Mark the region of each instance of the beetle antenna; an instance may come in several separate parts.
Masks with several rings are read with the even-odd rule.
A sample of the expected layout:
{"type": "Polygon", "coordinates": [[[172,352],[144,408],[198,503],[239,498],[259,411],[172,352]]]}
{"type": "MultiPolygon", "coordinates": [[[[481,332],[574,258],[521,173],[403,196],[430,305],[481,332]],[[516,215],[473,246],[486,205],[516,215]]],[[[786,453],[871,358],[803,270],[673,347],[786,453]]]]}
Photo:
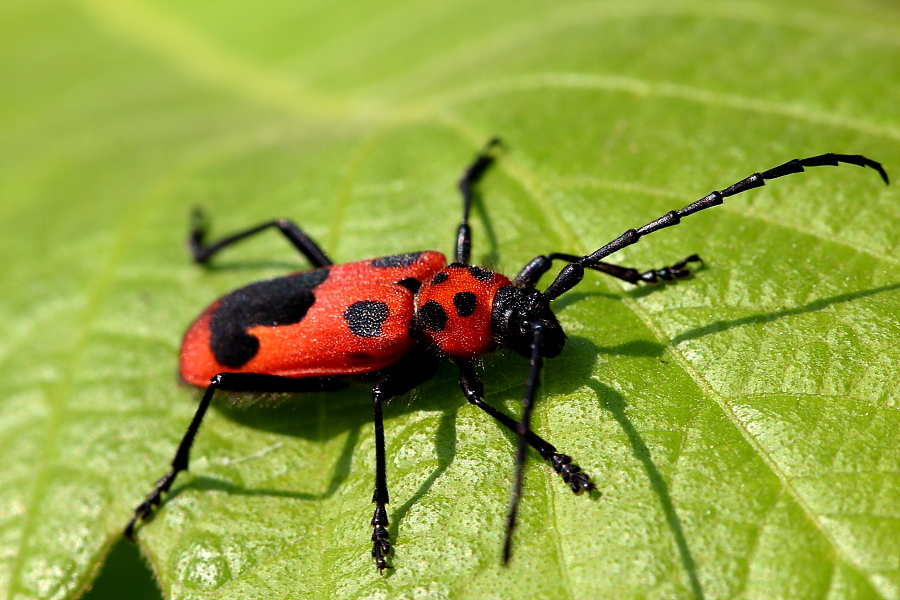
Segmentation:
{"type": "Polygon", "coordinates": [[[724,199],[764,185],[765,181],[804,171],[804,167],[837,166],[842,163],[872,168],[877,171],[886,184],[890,183],[888,176],[881,164],[861,155],[851,155],[829,153],[807,158],[791,160],[769,170],[754,174],[720,191],[715,191],[677,211],[672,211],[653,221],[637,229],[630,229],[619,237],[592,253],[578,258],[562,269],[555,279],[543,293],[548,300],[553,300],[574,287],[582,280],[585,268],[592,268],[604,258],[626,247],[637,243],[643,236],[680,223],[681,218],[723,203],[724,199]]]}
{"type": "Polygon", "coordinates": [[[543,324],[539,321],[530,323],[533,334],[531,349],[530,368],[526,388],[522,402],[522,419],[518,422],[516,431],[518,439],[515,477],[512,490],[503,553],[503,561],[504,565],[508,564],[511,557],[512,547],[512,536],[517,523],[517,514],[524,483],[524,469],[528,442],[527,437],[530,427],[530,420],[537,388],[540,383],[540,375],[543,362],[542,350],[543,342],[543,324]]]}

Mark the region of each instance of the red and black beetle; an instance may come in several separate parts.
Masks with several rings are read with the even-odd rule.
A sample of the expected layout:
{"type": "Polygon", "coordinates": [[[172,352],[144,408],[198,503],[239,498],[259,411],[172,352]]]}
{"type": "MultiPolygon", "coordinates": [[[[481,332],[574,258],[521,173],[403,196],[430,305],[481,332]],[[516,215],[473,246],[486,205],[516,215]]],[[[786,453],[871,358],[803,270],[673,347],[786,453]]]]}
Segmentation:
{"type": "Polygon", "coordinates": [[[589,268],[634,284],[655,282],[688,276],[687,264],[701,260],[694,254],[668,267],[643,272],[601,261],[606,257],[656,231],[678,224],[681,218],[722,203],[725,198],[765,185],[765,181],[819,166],[847,163],[875,169],[887,184],[889,178],[880,164],[860,155],[826,154],[787,162],[772,169],[755,174],[620,236],[591,254],[580,256],[556,253],[535,257],[512,279],[469,263],[471,236],[468,220],[472,197],[471,190],[492,162],[497,139],[491,140],[464,173],[459,183],[464,211],[457,235],[455,262],[448,265],[443,254],[433,251],[406,253],[336,266],[300,228],[287,219],[268,222],[206,245],[206,230],[198,218],[189,241],[196,262],[205,263],[223,248],[262,231],[276,227],[313,265],[314,269],[248,285],[217,300],[200,315],[184,335],[180,361],[181,377],[187,382],[207,389],[174,457],[171,470],[161,478],[127,523],[125,535],[133,538],[136,523],[148,517],[181,470],[187,470],[190,447],[216,390],[282,393],[329,390],[344,386],[346,379],[365,374],[374,379],[373,398],[376,449],[372,556],[379,571],[388,567],[386,557],[390,554],[382,404],[432,377],[442,359],[454,360],[459,370],[459,382],[466,399],[518,434],[516,472],[503,558],[509,559],[527,445],[534,447],[575,493],[594,490],[593,482],[568,456],[530,430],[530,417],[543,358],[559,355],[567,339],[549,304],[578,284],[589,268]],[[483,401],[483,386],[471,363],[476,357],[507,347],[531,360],[519,423],[483,401]],[[554,260],[567,263],[543,292],[536,289],[539,279],[549,271],[554,260]]]}

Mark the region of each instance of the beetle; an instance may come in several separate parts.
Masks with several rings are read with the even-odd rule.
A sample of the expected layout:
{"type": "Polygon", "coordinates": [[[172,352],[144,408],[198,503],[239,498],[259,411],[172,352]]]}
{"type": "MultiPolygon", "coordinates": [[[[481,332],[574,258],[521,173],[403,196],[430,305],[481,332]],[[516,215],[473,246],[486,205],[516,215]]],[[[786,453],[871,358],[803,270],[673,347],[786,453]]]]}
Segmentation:
{"type": "Polygon", "coordinates": [[[195,262],[205,264],[220,250],[263,231],[277,228],[315,268],[243,287],[211,303],[187,330],[180,351],[180,375],[186,383],[207,388],[167,471],[128,520],[124,534],[134,540],[135,526],[150,516],[181,471],[188,469],[190,449],[216,390],[285,393],[335,390],[355,378],[375,380],[372,394],[375,437],[375,475],[371,554],[379,573],[389,567],[388,497],[382,405],[389,399],[409,391],[433,376],[441,360],[454,360],[459,372],[459,384],[466,399],[517,435],[515,474],[503,550],[504,564],[510,557],[527,447],[532,446],[576,494],[595,490],[591,478],[569,457],[530,429],[530,420],[543,360],[560,354],[567,340],[550,303],[579,284],[588,268],[634,284],[651,284],[688,277],[690,263],[703,263],[696,253],[663,268],[643,271],[602,261],[606,257],[639,241],[643,236],[677,224],[686,216],[722,204],[724,199],[764,185],[767,181],[817,166],[848,164],[872,168],[889,184],[889,177],[881,164],[861,155],[827,154],[789,161],[749,177],[625,233],[588,255],[552,253],[535,257],[513,278],[470,264],[472,232],[468,223],[474,188],[495,159],[499,138],[490,140],[464,172],[458,184],[462,197],[462,219],[456,234],[455,262],[448,264],[444,255],[435,251],[412,252],[338,265],[292,221],[284,219],[267,222],[207,244],[207,228],[196,212],[189,243],[195,262]],[[473,366],[473,359],[502,348],[509,348],[530,360],[519,422],[485,402],[482,383],[473,366]],[[566,263],[543,292],[536,287],[555,261],[566,263]]]}

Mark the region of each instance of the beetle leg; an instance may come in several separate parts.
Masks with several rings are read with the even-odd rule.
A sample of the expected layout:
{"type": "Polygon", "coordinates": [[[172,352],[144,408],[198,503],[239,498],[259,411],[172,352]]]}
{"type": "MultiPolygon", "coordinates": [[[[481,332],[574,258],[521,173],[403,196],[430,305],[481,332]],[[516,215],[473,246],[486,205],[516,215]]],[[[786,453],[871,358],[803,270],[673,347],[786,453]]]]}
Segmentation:
{"type": "Polygon", "coordinates": [[[461,223],[458,228],[456,250],[456,262],[465,265],[469,264],[471,244],[471,232],[468,222],[473,197],[471,188],[478,183],[485,172],[494,161],[494,156],[490,153],[494,147],[498,146],[502,143],[499,138],[491,138],[470,166],[465,169],[461,178],[457,184],[463,198],[463,213],[461,223]]]}
{"type": "MultiPolygon", "coordinates": [[[[584,267],[604,273],[633,284],[643,283],[658,283],[662,280],[667,281],[684,278],[691,274],[691,270],[685,268],[688,263],[696,262],[702,265],[703,261],[697,254],[693,254],[669,266],[640,272],[636,269],[599,261],[584,265],[584,267]]],[[[580,261],[583,257],[561,253],[553,253],[546,256],[542,255],[535,258],[527,264],[513,280],[513,285],[519,287],[532,288],[536,286],[542,275],[549,271],[553,260],[563,260],[571,263],[580,261]]]]}
{"type": "MultiPolygon", "coordinates": [[[[558,452],[554,446],[529,429],[526,434],[527,442],[540,454],[542,458],[548,461],[574,493],[579,494],[585,491],[589,492],[594,489],[589,475],[583,472],[577,464],[573,464],[570,456],[558,452]]],[[[460,385],[468,402],[478,407],[491,416],[513,433],[517,432],[518,424],[515,420],[504,414],[483,400],[483,384],[477,376],[471,362],[461,360],[457,362],[460,373],[460,385]]]]}
{"type": "Polygon", "coordinates": [[[189,455],[191,447],[216,390],[283,393],[298,392],[329,391],[345,387],[346,383],[339,380],[323,378],[293,378],[251,373],[221,373],[212,378],[189,426],[181,441],[171,464],[171,468],[163,477],[158,480],[145,500],[136,507],[124,530],[124,536],[133,540],[137,523],[149,517],[155,507],[161,505],[162,495],[168,491],[179,473],[189,468],[189,455]]]}
{"type": "Polygon", "coordinates": [[[209,406],[214,393],[219,385],[215,377],[208,387],[188,428],[179,445],[169,471],[157,481],[152,490],[145,500],[135,508],[134,513],[124,529],[124,535],[134,541],[134,530],[136,523],[149,517],[153,509],[161,503],[162,494],[168,491],[180,471],[188,469],[190,449],[209,406]]]}
{"type": "Polygon", "coordinates": [[[385,506],[389,501],[389,495],[386,480],[386,467],[384,429],[382,411],[382,403],[385,399],[378,385],[373,390],[374,423],[376,448],[376,468],[375,487],[372,501],[376,506],[371,523],[373,530],[371,539],[373,543],[372,557],[380,573],[389,566],[386,561],[386,556],[391,553],[390,537],[387,527],[389,523],[385,506]]]}
{"type": "Polygon", "coordinates": [[[371,539],[373,543],[372,556],[379,571],[390,568],[385,558],[391,553],[390,535],[387,529],[389,522],[385,506],[390,502],[386,478],[385,444],[382,406],[387,400],[411,390],[423,382],[433,377],[440,362],[439,358],[428,353],[414,351],[411,355],[400,364],[386,373],[373,388],[373,403],[376,455],[375,484],[372,502],[376,504],[371,524],[373,531],[371,539]]]}
{"type": "Polygon", "coordinates": [[[192,227],[188,241],[195,263],[206,264],[214,254],[228,246],[270,228],[276,228],[290,241],[293,246],[305,256],[314,267],[321,267],[333,264],[324,251],[292,221],[285,219],[280,219],[255,226],[228,236],[210,244],[206,244],[207,227],[200,209],[195,209],[192,215],[192,227]]]}
{"type": "MultiPolygon", "coordinates": [[[[635,269],[598,261],[598,262],[584,265],[588,268],[602,272],[635,285],[642,282],[654,284],[663,281],[685,278],[692,273],[690,269],[685,268],[688,263],[696,262],[702,265],[703,261],[696,253],[677,262],[670,266],[666,266],[659,269],[652,269],[641,272],[635,269]]],[[[550,255],[553,259],[558,255],[550,255]]],[[[567,261],[569,255],[565,255],[567,261]]],[[[581,257],[575,257],[576,261],[581,257]]]]}

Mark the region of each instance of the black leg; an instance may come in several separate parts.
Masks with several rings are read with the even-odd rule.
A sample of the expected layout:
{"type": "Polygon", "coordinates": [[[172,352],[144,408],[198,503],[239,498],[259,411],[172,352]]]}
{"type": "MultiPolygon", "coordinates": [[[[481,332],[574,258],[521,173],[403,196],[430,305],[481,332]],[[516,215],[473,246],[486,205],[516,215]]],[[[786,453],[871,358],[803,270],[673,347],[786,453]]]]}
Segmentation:
{"type": "MultiPolygon", "coordinates": [[[[526,433],[527,442],[540,454],[542,458],[550,462],[555,471],[560,474],[565,483],[577,494],[594,489],[590,476],[582,472],[579,466],[571,462],[571,456],[559,453],[555,447],[529,429],[526,433]]],[[[469,361],[460,360],[456,362],[460,372],[460,385],[467,401],[483,410],[512,432],[518,432],[518,423],[483,400],[484,393],[482,384],[469,361]]]]}
{"type": "Polygon", "coordinates": [[[591,269],[599,271],[633,284],[644,283],[656,284],[662,281],[670,281],[687,277],[691,274],[691,270],[684,267],[689,263],[696,262],[702,265],[703,261],[698,255],[693,254],[669,266],[665,266],[661,268],[648,270],[641,272],[635,269],[602,262],[586,265],[591,269]]]}
{"type": "Polygon", "coordinates": [[[412,356],[386,374],[373,388],[373,401],[376,453],[375,485],[372,502],[376,504],[371,524],[373,528],[372,540],[373,544],[372,555],[379,572],[389,567],[386,558],[391,552],[390,536],[387,529],[389,522],[385,506],[390,502],[386,478],[385,442],[382,409],[383,402],[411,390],[421,383],[433,377],[440,362],[438,358],[426,353],[414,352],[412,356]]]}
{"type": "Polygon", "coordinates": [[[188,469],[190,449],[216,390],[265,392],[280,393],[322,391],[328,391],[345,387],[345,383],[338,380],[314,378],[306,378],[300,379],[248,373],[223,373],[215,376],[211,381],[205,392],[193,418],[179,445],[169,471],[154,485],[153,489],[144,501],[136,507],[134,513],[124,529],[124,535],[130,539],[134,539],[134,530],[137,523],[149,517],[154,507],[160,505],[162,495],[168,491],[179,473],[188,469]]]}
{"type": "Polygon", "coordinates": [[[477,183],[494,160],[494,157],[491,153],[492,149],[501,143],[498,138],[492,138],[485,146],[470,166],[466,168],[458,184],[463,200],[463,211],[462,220],[457,232],[456,257],[456,262],[465,265],[469,264],[471,245],[471,232],[468,222],[472,199],[472,187],[477,183]]]}
{"type": "Polygon", "coordinates": [[[192,215],[192,228],[188,242],[195,261],[202,264],[206,264],[215,253],[230,245],[270,228],[276,228],[316,267],[331,266],[332,262],[321,248],[295,224],[291,220],[281,219],[265,223],[231,235],[210,244],[206,244],[207,227],[201,212],[197,208],[192,215]]]}
{"type": "MultiPolygon", "coordinates": [[[[702,259],[698,255],[693,254],[669,266],[641,272],[636,269],[625,267],[604,262],[598,262],[584,265],[584,267],[607,274],[633,284],[644,283],[657,283],[687,277],[692,271],[686,268],[686,264],[693,262],[702,263],[702,259]]],[[[563,260],[571,263],[580,261],[583,257],[560,253],[553,253],[546,256],[538,256],[527,264],[513,280],[513,284],[518,287],[534,288],[542,275],[549,271],[553,260],[563,260]]]]}
{"type": "Polygon", "coordinates": [[[843,163],[872,168],[877,171],[885,182],[889,182],[888,176],[881,164],[860,155],[849,155],[830,153],[802,159],[795,159],[761,173],[756,173],[720,191],[714,191],[701,199],[678,210],[669,213],[637,229],[630,229],[616,239],[592,253],[582,257],[563,268],[556,278],[544,292],[545,297],[552,300],[571,289],[582,280],[585,268],[592,268],[604,258],[626,247],[637,243],[643,236],[680,223],[682,218],[723,203],[724,199],[764,185],[765,181],[804,171],[804,167],[835,166],[843,163]]]}
{"type": "Polygon", "coordinates": [[[373,543],[372,556],[380,573],[389,566],[386,561],[386,557],[391,553],[390,536],[387,530],[389,522],[385,505],[389,503],[389,495],[386,480],[386,473],[385,442],[382,409],[382,402],[388,399],[381,392],[377,384],[373,391],[374,422],[376,449],[376,464],[375,485],[372,501],[376,506],[371,523],[373,530],[371,539],[373,543]]]}

